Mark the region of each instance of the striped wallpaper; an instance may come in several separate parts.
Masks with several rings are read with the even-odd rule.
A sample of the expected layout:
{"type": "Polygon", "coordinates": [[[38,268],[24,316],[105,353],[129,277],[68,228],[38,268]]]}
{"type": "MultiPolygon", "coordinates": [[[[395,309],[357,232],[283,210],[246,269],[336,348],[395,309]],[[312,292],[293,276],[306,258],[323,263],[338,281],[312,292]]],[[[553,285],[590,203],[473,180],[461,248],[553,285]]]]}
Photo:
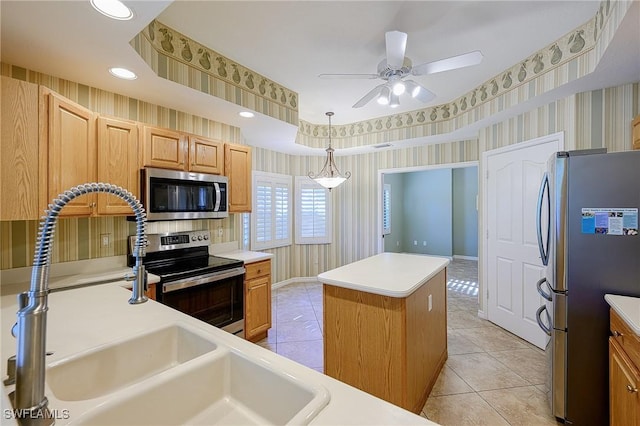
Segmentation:
{"type": "MultiPolygon", "coordinates": [[[[353,173],[352,178],[332,192],[334,213],[333,243],[325,245],[295,245],[266,251],[276,254],[273,261],[274,282],[300,277],[314,276],[321,272],[375,254],[377,249],[377,200],[378,188],[377,175],[379,170],[480,160],[482,152],[556,132],[564,131],[567,150],[605,146],[611,151],[630,150],[631,136],[630,122],[640,111],[640,82],[570,96],[479,129],[477,139],[370,153],[336,158],[339,168],[353,173]]],[[[219,123],[85,86],[2,64],[2,74],[45,85],[96,111],[237,142],[243,141],[238,129],[219,123]]],[[[54,249],[53,262],[59,262],[126,254],[126,236],[133,233],[131,226],[124,218],[61,219],[54,249]],[[97,244],[101,233],[112,233],[112,246],[103,249],[97,244]]],[[[34,220],[13,222],[0,222],[0,269],[30,266],[37,224],[34,220]]],[[[310,170],[319,171],[324,157],[295,156],[258,148],[253,148],[253,169],[294,175],[306,175],[310,170]]],[[[151,224],[149,232],[196,229],[216,229],[221,225],[225,233],[222,238],[216,237],[214,243],[239,240],[241,222],[235,214],[226,219],[217,221],[190,221],[151,224]]]]}
{"type": "MultiPolygon", "coordinates": [[[[244,143],[239,128],[193,115],[102,90],[3,63],[0,66],[0,74],[17,79],[45,86],[78,103],[87,108],[100,113],[191,133],[235,143],[244,143]]],[[[97,218],[71,218],[59,220],[54,241],[52,263],[122,255],[127,254],[126,237],[135,233],[135,225],[122,217],[101,217],[97,218]],[[110,234],[110,247],[101,247],[99,243],[101,234],[110,234]]],[[[14,221],[12,222],[0,222],[0,269],[23,267],[32,265],[38,226],[38,221],[14,221]]],[[[214,243],[233,241],[239,239],[239,220],[235,221],[235,214],[226,219],[201,221],[159,222],[149,224],[149,233],[189,230],[211,229],[214,243]],[[223,227],[223,237],[218,237],[217,229],[223,227]]]]}

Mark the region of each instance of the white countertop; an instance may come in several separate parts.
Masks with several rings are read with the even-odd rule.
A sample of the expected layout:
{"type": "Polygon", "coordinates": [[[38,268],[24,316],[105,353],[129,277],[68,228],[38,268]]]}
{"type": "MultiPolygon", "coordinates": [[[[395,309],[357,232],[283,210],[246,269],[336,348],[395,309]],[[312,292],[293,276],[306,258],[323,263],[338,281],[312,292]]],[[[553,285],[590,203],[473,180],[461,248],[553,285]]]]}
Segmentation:
{"type": "MultiPolygon", "coordinates": [[[[127,301],[129,297],[128,291],[120,287],[123,282],[79,288],[52,293],[49,298],[47,350],[55,353],[47,358],[48,365],[77,353],[167,325],[179,322],[197,327],[217,341],[240,352],[250,358],[260,359],[325,387],[330,392],[330,402],[313,420],[310,424],[325,425],[434,425],[430,421],[292,361],[263,348],[153,301],[138,305],[129,305],[127,301]]],[[[15,322],[17,308],[15,295],[0,297],[1,340],[0,359],[2,375],[6,378],[6,359],[15,353],[16,342],[10,333],[11,325],[15,322]]],[[[56,399],[47,386],[46,391],[50,409],[62,410],[69,409],[70,419],[57,419],[56,425],[63,425],[109,399],[109,395],[86,401],[63,401],[56,399]]],[[[2,412],[9,408],[8,393],[13,390],[13,386],[4,386],[1,398],[2,412]]],[[[3,419],[2,424],[15,424],[14,420],[3,419]]]]}
{"type": "Polygon", "coordinates": [[[250,251],[236,250],[234,251],[215,254],[217,256],[232,259],[244,261],[245,264],[253,263],[264,260],[271,259],[274,255],[270,253],[262,252],[250,251]]]}
{"type": "Polygon", "coordinates": [[[413,254],[395,253],[382,253],[326,272],[318,275],[318,280],[322,283],[365,292],[398,298],[406,298],[449,264],[449,258],[413,254]]]}
{"type": "Polygon", "coordinates": [[[605,299],[612,308],[639,337],[640,335],[640,298],[636,297],[622,296],[618,295],[606,294],[605,299]]]}

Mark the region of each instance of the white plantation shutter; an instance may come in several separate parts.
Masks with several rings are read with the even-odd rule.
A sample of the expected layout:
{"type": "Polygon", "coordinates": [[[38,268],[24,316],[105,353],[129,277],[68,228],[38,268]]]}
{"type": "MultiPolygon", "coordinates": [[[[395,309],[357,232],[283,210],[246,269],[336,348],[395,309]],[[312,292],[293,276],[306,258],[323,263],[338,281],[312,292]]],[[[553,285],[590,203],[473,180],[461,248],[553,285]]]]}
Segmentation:
{"type": "Polygon", "coordinates": [[[251,226],[253,230],[251,234],[251,249],[265,249],[284,246],[291,244],[291,228],[292,224],[291,215],[291,176],[278,174],[253,171],[253,188],[254,186],[251,226]]]}
{"type": "Polygon", "coordinates": [[[295,178],[296,190],[296,231],[295,240],[296,244],[324,244],[331,243],[332,224],[331,223],[331,200],[329,191],[318,184],[307,176],[299,176],[295,178]]]}
{"type": "Polygon", "coordinates": [[[383,210],[382,214],[383,224],[383,236],[391,233],[391,184],[383,184],[383,210]]]}

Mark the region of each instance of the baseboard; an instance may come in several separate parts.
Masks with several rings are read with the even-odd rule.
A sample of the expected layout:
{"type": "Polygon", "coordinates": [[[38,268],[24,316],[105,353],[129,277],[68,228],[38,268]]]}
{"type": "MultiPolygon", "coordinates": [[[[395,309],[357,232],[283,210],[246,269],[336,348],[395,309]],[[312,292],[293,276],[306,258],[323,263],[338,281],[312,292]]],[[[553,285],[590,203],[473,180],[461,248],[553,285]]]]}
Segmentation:
{"type": "Polygon", "coordinates": [[[487,313],[482,310],[478,310],[478,317],[484,319],[488,320],[488,316],[487,313]]]}
{"type": "Polygon", "coordinates": [[[457,255],[453,255],[453,258],[456,259],[469,260],[473,260],[478,261],[478,257],[471,256],[457,255]]]}
{"type": "Polygon", "coordinates": [[[311,283],[318,282],[318,281],[317,277],[313,276],[315,277],[300,277],[292,278],[282,281],[275,283],[272,285],[272,289],[277,289],[285,286],[288,285],[296,283],[311,283]]]}

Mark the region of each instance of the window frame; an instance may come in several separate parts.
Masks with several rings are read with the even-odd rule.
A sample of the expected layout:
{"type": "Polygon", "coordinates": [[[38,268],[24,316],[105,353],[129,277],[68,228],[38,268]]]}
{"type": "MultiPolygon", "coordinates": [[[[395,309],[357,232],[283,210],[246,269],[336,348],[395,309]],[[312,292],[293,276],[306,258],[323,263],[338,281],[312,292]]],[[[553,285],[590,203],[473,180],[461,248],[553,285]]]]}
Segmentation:
{"type": "Polygon", "coordinates": [[[253,189],[252,198],[252,209],[250,226],[251,232],[251,250],[262,250],[288,246],[292,244],[293,239],[292,232],[292,227],[293,213],[292,206],[293,192],[292,177],[289,175],[258,171],[252,171],[252,178],[253,189]],[[257,223],[260,212],[258,208],[258,201],[259,187],[265,186],[264,183],[271,187],[271,210],[270,214],[271,230],[271,239],[264,241],[258,241],[258,228],[257,223]],[[278,224],[278,216],[276,213],[276,187],[286,187],[288,193],[286,203],[287,203],[286,212],[287,214],[285,228],[287,233],[287,237],[282,239],[276,239],[276,235],[278,224]]]}
{"type": "Polygon", "coordinates": [[[312,179],[307,176],[296,176],[295,179],[295,244],[303,245],[316,244],[331,244],[333,232],[333,220],[332,199],[330,195],[330,191],[320,185],[312,179]],[[302,191],[307,188],[311,188],[315,190],[320,189],[324,191],[324,200],[325,206],[324,213],[325,221],[324,225],[325,231],[325,236],[320,236],[308,237],[302,236],[303,219],[302,210],[302,191]]]}
{"type": "Polygon", "coordinates": [[[382,236],[391,234],[391,184],[383,184],[382,197],[382,236]],[[387,223],[385,227],[385,218],[387,218],[387,223]]]}

